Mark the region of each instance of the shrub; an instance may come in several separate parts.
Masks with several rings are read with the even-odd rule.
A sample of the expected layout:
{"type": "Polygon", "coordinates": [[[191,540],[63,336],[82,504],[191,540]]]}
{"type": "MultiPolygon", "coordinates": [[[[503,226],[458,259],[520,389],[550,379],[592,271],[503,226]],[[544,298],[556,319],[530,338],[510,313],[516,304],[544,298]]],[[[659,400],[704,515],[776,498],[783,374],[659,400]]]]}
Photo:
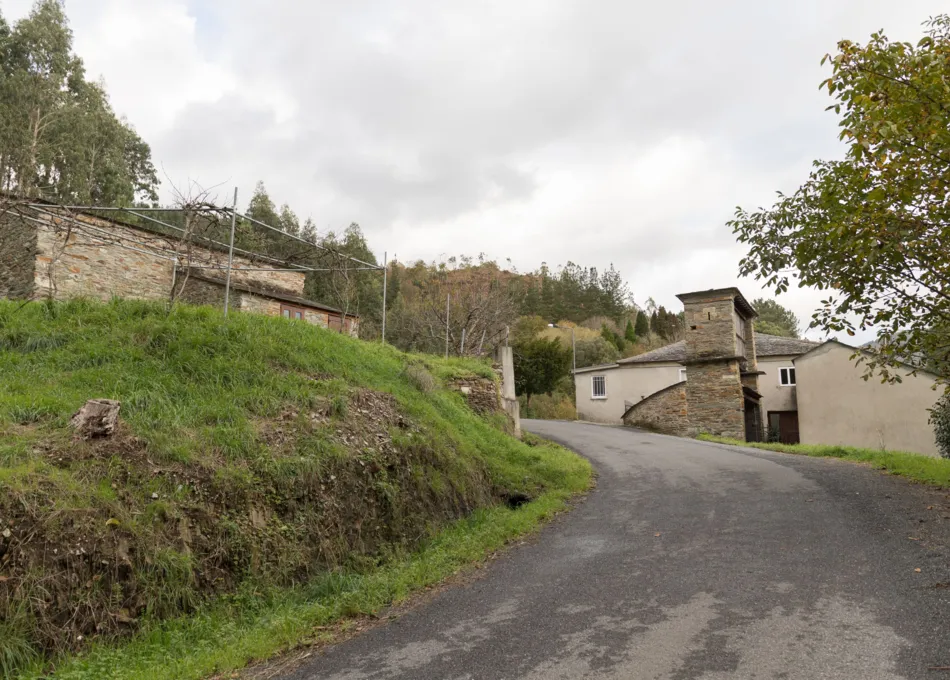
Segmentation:
{"type": "Polygon", "coordinates": [[[533,397],[529,406],[522,401],[522,412],[526,418],[545,420],[576,420],[576,411],[573,400],[568,395],[558,392],[551,394],[540,394],[533,397]]]}
{"type": "Polygon", "coordinates": [[[937,402],[931,412],[930,421],[934,428],[935,438],[938,450],[942,457],[950,459],[950,393],[945,393],[937,402]]]}
{"type": "Polygon", "coordinates": [[[430,393],[436,388],[437,384],[435,379],[431,373],[422,365],[417,363],[413,363],[406,366],[405,370],[405,374],[411,384],[412,384],[423,393],[430,393]]]}

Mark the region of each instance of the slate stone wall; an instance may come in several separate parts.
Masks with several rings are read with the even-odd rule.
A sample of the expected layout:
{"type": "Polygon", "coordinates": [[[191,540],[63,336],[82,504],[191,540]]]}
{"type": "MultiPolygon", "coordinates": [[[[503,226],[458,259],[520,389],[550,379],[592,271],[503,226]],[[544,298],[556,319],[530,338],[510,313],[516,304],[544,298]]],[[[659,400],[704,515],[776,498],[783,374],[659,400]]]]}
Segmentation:
{"type": "Polygon", "coordinates": [[[34,296],[37,247],[37,229],[34,224],[12,215],[7,215],[0,223],[0,298],[23,299],[30,299],[34,296]]]}
{"type": "Polygon", "coordinates": [[[701,432],[744,440],[745,436],[744,421],[744,399],[740,377],[739,360],[734,359],[726,361],[712,361],[688,365],[688,380],[686,393],[691,433],[701,432]]]}
{"type": "MultiPolygon", "coordinates": [[[[113,296],[142,299],[168,299],[172,283],[173,262],[170,256],[177,244],[176,239],[86,216],[80,216],[81,224],[68,230],[63,226],[50,224],[39,227],[38,240],[37,295],[54,290],[58,299],[80,296],[89,296],[107,299],[113,296]],[[152,249],[159,250],[165,257],[148,253],[152,249]]],[[[241,268],[262,268],[268,266],[236,255],[233,262],[232,281],[252,287],[278,289],[292,295],[303,296],[305,273],[273,271],[240,271],[241,268]]],[[[190,265],[211,268],[199,270],[213,276],[226,275],[228,253],[211,249],[192,247],[190,265]]],[[[182,267],[189,263],[183,254],[179,263],[182,267]]]]}
{"type": "Polygon", "coordinates": [[[684,302],[686,358],[687,362],[718,357],[732,357],[736,355],[736,331],[734,317],[734,302],[731,296],[684,302]]]}
{"type": "Polygon", "coordinates": [[[35,281],[37,298],[51,295],[58,300],[84,296],[107,300],[114,296],[150,300],[168,299],[171,292],[173,266],[169,259],[124,248],[93,232],[76,229],[71,230],[42,226],[38,232],[38,251],[35,281]]]}
{"type": "Polygon", "coordinates": [[[624,417],[625,425],[678,436],[687,436],[691,434],[690,420],[688,414],[687,391],[687,382],[683,381],[659,391],[636,404],[624,417]]]}
{"type": "MultiPolygon", "coordinates": [[[[186,279],[184,273],[178,272],[178,287],[185,286],[179,297],[180,301],[195,305],[207,305],[223,310],[225,297],[225,291],[223,286],[205,281],[189,277],[186,279]]],[[[241,292],[231,290],[230,306],[235,309],[241,308],[241,292]]]]}

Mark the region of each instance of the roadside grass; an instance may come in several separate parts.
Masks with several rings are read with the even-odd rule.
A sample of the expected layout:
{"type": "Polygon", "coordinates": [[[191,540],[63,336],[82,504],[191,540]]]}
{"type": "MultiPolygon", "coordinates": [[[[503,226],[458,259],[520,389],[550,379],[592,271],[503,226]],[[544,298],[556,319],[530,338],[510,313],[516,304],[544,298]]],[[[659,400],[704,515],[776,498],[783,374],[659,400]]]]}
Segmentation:
{"type": "Polygon", "coordinates": [[[755,442],[747,442],[705,434],[701,434],[696,438],[705,441],[814,457],[832,457],[870,465],[872,467],[928,484],[940,486],[950,486],[950,459],[937,458],[906,452],[879,450],[832,445],[793,445],[777,443],[755,442]]]}
{"type": "Polygon", "coordinates": [[[559,446],[545,444],[541,447],[554,465],[564,470],[568,484],[514,510],[504,506],[483,509],[449,526],[411,555],[399,557],[368,573],[340,571],[328,573],[296,588],[277,590],[247,585],[240,592],[201,609],[191,616],[146,625],[131,641],[122,645],[95,645],[84,656],[66,659],[51,676],[44,674],[39,664],[22,674],[23,679],[90,680],[196,680],[213,674],[226,673],[303,645],[330,641],[357,617],[376,614],[389,605],[401,603],[416,592],[472,568],[511,541],[538,529],[543,523],[565,508],[570,497],[590,487],[590,465],[559,446]]]}
{"type": "Polygon", "coordinates": [[[0,524],[0,678],[198,678],[312,640],[322,626],[377,609],[442,579],[540,523],[591,483],[590,464],[558,446],[508,436],[504,416],[478,417],[448,382],[458,378],[496,378],[488,362],[409,354],[289,320],[238,313],[226,319],[215,309],[131,301],[97,302],[79,300],[62,303],[0,303],[0,524]],[[68,418],[90,397],[121,401],[121,436],[100,442],[74,441],[68,418]],[[515,511],[505,506],[505,499],[524,495],[534,500],[515,511]]]}

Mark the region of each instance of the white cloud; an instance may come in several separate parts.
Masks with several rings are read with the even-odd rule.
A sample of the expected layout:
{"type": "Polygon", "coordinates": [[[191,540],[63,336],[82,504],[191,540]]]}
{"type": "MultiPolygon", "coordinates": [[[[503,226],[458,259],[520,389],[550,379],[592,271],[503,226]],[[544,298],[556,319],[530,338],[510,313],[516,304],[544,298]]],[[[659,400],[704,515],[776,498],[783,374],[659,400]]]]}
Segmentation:
{"type": "MultiPolygon", "coordinates": [[[[90,75],[103,74],[115,105],[153,146],[153,157],[175,181],[237,184],[245,201],[257,180],[263,178],[276,202],[286,201],[325,230],[360,221],[374,246],[406,259],[464,253],[512,259],[521,270],[569,261],[605,268],[612,262],[628,277],[640,302],[649,296],[676,309],[678,291],[734,284],[741,251],[725,224],[736,207],[771,203],[775,190],[792,190],[804,179],[811,159],[840,154],[835,120],[816,86],[826,74],[818,62],[843,37],[862,40],[878,29],[912,41],[933,7],[922,0],[806,0],[796,3],[686,1],[677,3],[563,0],[448,2],[441,0],[369,0],[362,3],[235,0],[68,0],[66,7],[90,75]]],[[[795,290],[781,300],[807,320],[821,295],[795,290]]],[[[29,0],[0,0],[5,15],[15,18],[28,11],[29,0]]],[[[742,281],[748,297],[760,295],[754,282],[742,281]]]]}

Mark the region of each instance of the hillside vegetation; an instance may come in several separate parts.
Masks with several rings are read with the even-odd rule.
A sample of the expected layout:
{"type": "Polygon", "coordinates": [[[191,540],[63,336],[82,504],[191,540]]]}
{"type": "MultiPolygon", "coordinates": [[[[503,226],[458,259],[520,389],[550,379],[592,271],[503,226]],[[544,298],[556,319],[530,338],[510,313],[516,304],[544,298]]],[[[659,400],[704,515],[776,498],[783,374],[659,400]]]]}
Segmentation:
{"type": "MultiPolygon", "coordinates": [[[[225,320],[217,310],[136,302],[74,303],[0,303],[0,676],[13,676],[94,646],[93,660],[110,640],[160,631],[160,622],[224,603],[288,601],[278,589],[316,583],[329,593],[328,575],[369,575],[439,541],[443,529],[466,533],[459,521],[490,509],[499,527],[518,525],[497,515],[527,498],[545,498],[549,511],[590,482],[588,463],[557,447],[519,442],[505,433],[509,423],[502,414],[477,415],[449,385],[454,379],[496,379],[490,366],[478,361],[414,356],[285,319],[236,314],[225,320]],[[122,401],[120,429],[112,438],[80,441],[68,423],[71,415],[90,397],[122,401]]],[[[425,566],[415,580],[374,592],[369,610],[415,585],[424,585],[451,567],[425,566]]],[[[228,658],[231,667],[296,641],[284,634],[228,658]]],[[[210,668],[198,663],[186,673],[154,677],[193,677],[220,669],[220,659],[210,668]]],[[[367,610],[335,604],[337,616],[367,610]]],[[[473,557],[471,547],[451,554],[473,557]]],[[[313,621],[328,622],[325,611],[313,621]]],[[[491,541],[505,540],[501,529],[491,541]]]]}

